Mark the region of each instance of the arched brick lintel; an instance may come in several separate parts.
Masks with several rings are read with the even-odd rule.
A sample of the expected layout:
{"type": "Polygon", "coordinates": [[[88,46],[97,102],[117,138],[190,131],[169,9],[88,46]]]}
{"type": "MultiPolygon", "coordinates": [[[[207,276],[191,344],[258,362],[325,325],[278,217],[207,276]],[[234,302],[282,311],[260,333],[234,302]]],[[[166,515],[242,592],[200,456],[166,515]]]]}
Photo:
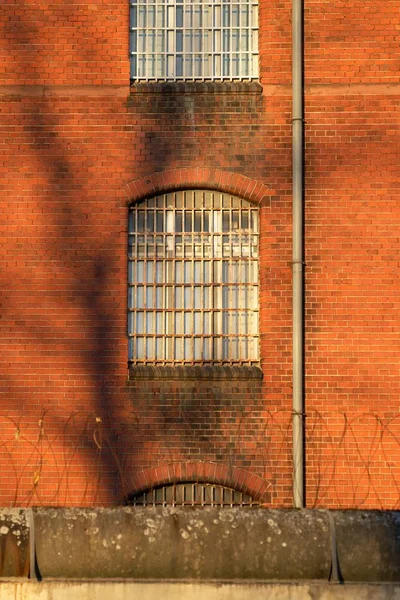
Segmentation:
{"type": "Polygon", "coordinates": [[[154,173],[132,181],[125,186],[124,192],[130,203],[134,203],[140,200],[171,190],[194,189],[209,189],[232,194],[259,205],[268,201],[273,193],[265,184],[241,174],[214,168],[202,168],[185,168],[171,169],[154,173]]]}
{"type": "Polygon", "coordinates": [[[253,499],[265,504],[271,504],[272,486],[270,482],[250,472],[240,468],[230,467],[220,463],[198,462],[191,461],[166,465],[155,467],[138,472],[132,475],[129,482],[129,494],[133,494],[164,485],[181,482],[196,481],[219,484],[249,494],[253,499]]]}

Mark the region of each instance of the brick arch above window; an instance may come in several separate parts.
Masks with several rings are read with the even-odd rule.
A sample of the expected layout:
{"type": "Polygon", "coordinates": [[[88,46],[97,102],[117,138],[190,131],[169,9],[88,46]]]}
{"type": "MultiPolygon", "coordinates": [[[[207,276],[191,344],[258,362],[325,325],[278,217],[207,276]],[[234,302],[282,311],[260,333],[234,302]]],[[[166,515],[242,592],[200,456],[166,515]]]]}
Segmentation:
{"type": "Polygon", "coordinates": [[[246,470],[217,463],[191,461],[159,466],[144,470],[133,474],[126,483],[129,490],[128,496],[135,495],[147,490],[170,484],[184,482],[205,482],[224,486],[247,494],[261,504],[271,505],[272,487],[271,482],[246,470]]]}
{"type": "Polygon", "coordinates": [[[209,189],[235,195],[240,197],[259,206],[268,204],[275,192],[259,181],[241,174],[214,168],[193,168],[186,168],[170,169],[150,174],[134,180],[125,185],[124,192],[130,203],[134,203],[138,201],[170,190],[197,189],[209,189]]]}

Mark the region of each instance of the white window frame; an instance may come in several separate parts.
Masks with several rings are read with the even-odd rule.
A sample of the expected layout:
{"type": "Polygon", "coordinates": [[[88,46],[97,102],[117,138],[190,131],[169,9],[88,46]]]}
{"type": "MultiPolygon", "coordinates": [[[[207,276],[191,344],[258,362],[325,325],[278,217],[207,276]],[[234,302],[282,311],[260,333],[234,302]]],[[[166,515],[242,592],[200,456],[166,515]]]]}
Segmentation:
{"type": "Polygon", "coordinates": [[[130,0],[130,38],[131,80],[138,81],[237,81],[258,80],[258,0],[130,0]]]}
{"type": "Polygon", "coordinates": [[[222,365],[259,366],[259,287],[258,264],[259,242],[258,208],[245,200],[229,194],[204,190],[188,190],[162,194],[131,207],[129,213],[128,252],[128,328],[130,365],[222,365]]]}

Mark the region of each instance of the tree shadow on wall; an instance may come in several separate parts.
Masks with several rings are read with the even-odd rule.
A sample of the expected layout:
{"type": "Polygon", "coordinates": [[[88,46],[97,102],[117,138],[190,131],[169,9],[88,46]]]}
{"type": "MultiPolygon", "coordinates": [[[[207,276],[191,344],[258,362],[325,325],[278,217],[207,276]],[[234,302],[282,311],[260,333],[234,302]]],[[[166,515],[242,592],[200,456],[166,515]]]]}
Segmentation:
{"type": "MultiPolygon", "coordinates": [[[[1,274],[3,322],[12,326],[6,358],[14,367],[2,377],[4,396],[9,400],[2,403],[3,420],[13,424],[1,448],[14,451],[23,467],[14,475],[22,494],[12,502],[44,502],[52,496],[51,481],[55,473],[63,473],[64,486],[73,486],[73,481],[88,481],[87,473],[101,474],[97,489],[92,490],[92,503],[116,502],[121,497],[121,473],[118,467],[117,441],[110,424],[117,422],[115,388],[125,384],[120,364],[121,319],[117,286],[114,281],[121,272],[119,244],[124,231],[111,242],[107,230],[107,215],[103,206],[95,205],[89,192],[96,179],[84,165],[90,164],[86,153],[91,152],[94,166],[99,156],[96,146],[108,134],[90,130],[92,146],[88,146],[84,128],[87,106],[64,97],[25,95],[9,98],[18,114],[18,155],[8,157],[11,176],[9,183],[14,205],[10,221],[10,245],[16,252],[14,261],[9,261],[1,274]],[[42,478],[44,493],[40,495],[38,478],[42,478]],[[76,113],[83,115],[80,123],[76,113]]],[[[6,26],[9,54],[22,60],[24,72],[32,74],[33,84],[41,79],[40,65],[50,57],[39,46],[41,31],[35,23],[17,19],[6,26]],[[32,54],[18,52],[18,48],[36,48],[32,54]]],[[[65,502],[80,503],[79,492],[70,488],[65,494],[65,502]]]]}

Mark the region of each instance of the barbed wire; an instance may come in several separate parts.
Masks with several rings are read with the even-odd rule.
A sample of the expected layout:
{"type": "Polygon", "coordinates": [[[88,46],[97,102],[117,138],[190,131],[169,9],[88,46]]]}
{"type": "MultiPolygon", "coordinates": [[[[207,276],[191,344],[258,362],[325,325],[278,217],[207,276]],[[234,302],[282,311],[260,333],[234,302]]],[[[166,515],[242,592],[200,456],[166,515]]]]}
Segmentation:
{"type": "MultiPolygon", "coordinates": [[[[0,415],[0,463],[2,467],[0,493],[2,506],[93,506],[118,504],[131,492],[130,481],[135,472],[143,468],[139,447],[145,438],[138,418],[134,413],[124,428],[119,420],[101,417],[92,412],[72,412],[63,417],[56,411],[45,409],[37,420],[27,415],[0,415]]],[[[370,412],[322,412],[314,410],[305,414],[306,496],[308,508],[355,508],[398,509],[400,505],[400,414],[387,413],[383,416],[370,412]]],[[[219,454],[225,452],[222,463],[250,470],[269,481],[271,492],[271,506],[290,505],[290,492],[292,461],[292,415],[288,410],[261,410],[256,428],[251,412],[241,412],[225,441],[220,431],[219,454]],[[246,463],[246,453],[252,456],[246,463]]],[[[166,457],[170,463],[178,460],[201,461],[201,454],[185,453],[185,443],[183,438],[172,447],[167,447],[163,456],[148,456],[147,461],[150,466],[164,465],[166,457]]],[[[196,439],[194,433],[190,438],[192,446],[196,439]]]]}

